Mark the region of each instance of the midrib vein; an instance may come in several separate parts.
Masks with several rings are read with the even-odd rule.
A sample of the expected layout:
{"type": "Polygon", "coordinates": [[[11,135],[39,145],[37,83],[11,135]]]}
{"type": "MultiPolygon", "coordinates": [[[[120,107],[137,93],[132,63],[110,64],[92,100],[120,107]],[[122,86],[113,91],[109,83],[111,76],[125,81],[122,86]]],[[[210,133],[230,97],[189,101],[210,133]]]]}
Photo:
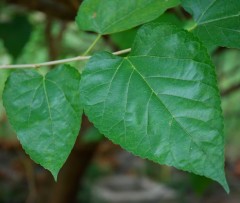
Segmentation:
{"type": "Polygon", "coordinates": [[[69,103],[69,105],[73,111],[76,116],[77,117],[78,117],[77,112],[77,111],[67,97],[66,93],[64,91],[56,82],[49,79],[46,79],[46,80],[54,85],[61,91],[64,96],[65,100],[69,103]]]}
{"type": "Polygon", "coordinates": [[[54,136],[53,127],[53,121],[51,111],[50,104],[46,88],[46,80],[44,76],[43,79],[43,87],[46,100],[48,108],[49,118],[50,116],[51,127],[51,131],[53,136],[54,136]]]}

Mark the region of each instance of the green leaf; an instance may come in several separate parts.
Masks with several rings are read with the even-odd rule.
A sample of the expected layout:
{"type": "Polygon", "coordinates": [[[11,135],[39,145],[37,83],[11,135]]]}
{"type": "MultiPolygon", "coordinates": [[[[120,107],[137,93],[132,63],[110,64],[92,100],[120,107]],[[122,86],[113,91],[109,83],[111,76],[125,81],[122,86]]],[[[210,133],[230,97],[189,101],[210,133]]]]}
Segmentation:
{"type": "Polygon", "coordinates": [[[7,81],[3,95],[4,105],[6,109],[9,120],[11,124],[16,131],[19,139],[23,147],[33,160],[52,172],[55,179],[57,179],[57,175],[60,169],[66,160],[69,154],[72,149],[79,131],[81,122],[82,108],[80,104],[79,86],[80,80],[80,75],[78,71],[67,65],[55,69],[50,72],[44,77],[34,70],[16,71],[12,73],[7,81]]]}
{"type": "Polygon", "coordinates": [[[126,49],[132,46],[134,40],[137,32],[137,30],[138,29],[135,28],[125,31],[117,33],[115,33],[111,35],[110,36],[111,39],[114,44],[121,49],[126,49]]]}
{"type": "Polygon", "coordinates": [[[3,90],[4,88],[5,83],[9,74],[9,70],[0,70],[0,98],[1,100],[3,90]]]}
{"type": "Polygon", "coordinates": [[[185,22],[181,20],[180,19],[176,14],[177,13],[171,13],[173,12],[169,13],[167,12],[165,13],[153,21],[151,22],[160,23],[167,23],[175,25],[179,27],[183,27],[184,26],[186,22],[185,22]]]}
{"type": "MultiPolygon", "coordinates": [[[[137,32],[137,29],[135,28],[129,30],[117,33],[111,34],[110,37],[111,39],[114,43],[116,45],[121,49],[126,49],[132,46],[134,40],[137,32]]],[[[175,14],[171,13],[165,13],[153,21],[154,22],[163,23],[170,23],[177,26],[182,27],[183,27],[184,23],[183,22],[179,20],[175,14]]]]}
{"type": "Polygon", "coordinates": [[[4,112],[4,110],[2,102],[2,94],[5,84],[6,81],[9,74],[9,70],[0,70],[0,120],[1,120],[3,112],[4,112]]]}
{"type": "Polygon", "coordinates": [[[92,31],[102,34],[107,34],[114,33],[126,30],[147,22],[153,20],[161,15],[167,9],[175,6],[179,4],[179,0],[130,0],[116,0],[112,1],[106,0],[85,0],[82,4],[79,10],[76,21],[79,26],[81,30],[92,31]]]}
{"type": "Polygon", "coordinates": [[[193,28],[195,34],[209,46],[216,45],[225,47],[240,48],[240,0],[234,0],[231,1],[227,0],[203,0],[199,1],[193,0],[181,0],[184,8],[191,14],[192,14],[197,24],[193,28]]]}
{"type": "Polygon", "coordinates": [[[16,59],[21,53],[23,49],[29,40],[31,35],[32,30],[32,26],[29,21],[27,17],[23,15],[16,15],[12,20],[8,22],[0,23],[0,38],[2,38],[4,45],[10,54],[16,59]],[[17,34],[16,31],[16,27],[17,29],[17,34]]]}
{"type": "Polygon", "coordinates": [[[82,76],[80,87],[85,113],[98,129],[111,140],[131,152],[141,157],[149,159],[161,164],[165,164],[200,175],[208,177],[219,182],[228,192],[228,186],[225,178],[224,167],[224,146],[223,123],[219,92],[217,85],[215,70],[206,50],[198,39],[190,33],[172,25],[151,23],[142,27],[138,33],[130,55],[124,58],[105,52],[98,53],[91,58],[82,76]]]}

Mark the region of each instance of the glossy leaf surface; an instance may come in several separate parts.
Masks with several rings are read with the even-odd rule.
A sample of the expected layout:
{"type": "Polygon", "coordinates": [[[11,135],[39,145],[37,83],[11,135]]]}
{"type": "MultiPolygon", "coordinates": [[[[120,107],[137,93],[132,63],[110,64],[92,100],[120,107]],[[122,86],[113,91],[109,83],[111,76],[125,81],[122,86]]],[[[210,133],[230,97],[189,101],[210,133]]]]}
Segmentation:
{"type": "Polygon", "coordinates": [[[91,58],[83,74],[80,87],[85,112],[89,118],[100,131],[115,143],[119,144],[127,150],[141,157],[149,159],[161,164],[165,164],[200,175],[208,177],[219,182],[228,191],[228,187],[224,172],[224,146],[223,123],[219,92],[214,68],[206,50],[198,39],[188,32],[171,25],[151,23],[142,27],[138,32],[131,54],[124,58],[105,52],[98,53],[91,58]]]}
{"type": "Polygon", "coordinates": [[[80,75],[76,69],[66,65],[55,69],[50,72],[44,77],[34,70],[16,71],[12,73],[7,81],[3,95],[4,103],[10,123],[13,126],[22,145],[25,150],[35,162],[39,163],[45,168],[51,171],[55,179],[60,169],[66,160],[74,144],[80,128],[82,109],[80,105],[79,85],[80,81],[80,75]]]}
{"type": "Polygon", "coordinates": [[[153,20],[158,17],[167,9],[175,6],[179,4],[179,0],[129,0],[116,0],[112,1],[106,0],[85,0],[80,7],[76,21],[80,28],[87,31],[93,31],[102,34],[107,34],[114,33],[126,30],[147,22],[153,20]]]}
{"type": "Polygon", "coordinates": [[[194,33],[202,40],[208,45],[216,45],[225,47],[240,48],[240,0],[203,0],[199,1],[193,0],[182,0],[182,4],[185,9],[191,14],[192,14],[196,22],[196,28],[194,28],[194,33]]]}

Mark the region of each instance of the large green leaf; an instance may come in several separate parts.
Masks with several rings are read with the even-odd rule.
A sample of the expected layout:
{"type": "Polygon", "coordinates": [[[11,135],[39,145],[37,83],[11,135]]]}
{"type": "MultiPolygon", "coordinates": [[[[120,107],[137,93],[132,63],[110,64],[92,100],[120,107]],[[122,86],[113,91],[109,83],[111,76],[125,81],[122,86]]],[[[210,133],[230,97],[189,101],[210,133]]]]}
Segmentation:
{"type": "Polygon", "coordinates": [[[98,53],[91,58],[84,71],[80,85],[81,94],[85,112],[89,118],[100,131],[115,143],[119,144],[124,148],[141,157],[146,158],[162,164],[166,164],[187,171],[208,177],[219,182],[228,192],[228,187],[224,172],[224,146],[223,123],[219,92],[214,68],[206,50],[198,39],[190,33],[172,25],[151,23],[142,27],[138,32],[131,54],[124,58],[105,52],[98,53]]]}
{"type": "Polygon", "coordinates": [[[66,65],[55,69],[44,76],[33,70],[16,71],[12,73],[7,81],[3,95],[4,105],[11,124],[16,131],[19,139],[23,147],[33,160],[40,164],[47,169],[51,171],[55,179],[60,169],[66,160],[74,144],[80,128],[82,109],[80,102],[79,87],[80,79],[80,75],[76,69],[66,65]]]}
{"type": "Polygon", "coordinates": [[[167,8],[173,7],[179,4],[179,0],[129,0],[116,0],[112,1],[108,0],[85,0],[82,4],[79,10],[76,20],[77,23],[82,30],[93,31],[102,34],[107,34],[114,33],[122,31],[127,30],[136,26],[150,21],[156,18],[162,14],[167,8]]]}
{"type": "Polygon", "coordinates": [[[208,45],[216,45],[220,46],[236,48],[240,48],[240,0],[203,0],[199,1],[193,0],[181,0],[184,8],[191,14],[192,14],[196,22],[196,27],[193,32],[202,40],[208,45]]]}

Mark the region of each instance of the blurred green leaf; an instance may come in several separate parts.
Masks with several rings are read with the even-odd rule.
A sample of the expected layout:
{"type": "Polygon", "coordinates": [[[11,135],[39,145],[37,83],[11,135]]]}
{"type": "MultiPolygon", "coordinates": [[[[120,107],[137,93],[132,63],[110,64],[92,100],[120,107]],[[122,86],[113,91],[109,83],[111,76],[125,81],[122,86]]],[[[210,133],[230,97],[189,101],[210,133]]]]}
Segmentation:
{"type": "Polygon", "coordinates": [[[89,143],[102,141],[101,140],[105,137],[94,127],[92,127],[88,129],[87,132],[86,131],[82,137],[81,141],[85,143],[89,143]]]}
{"type": "Polygon", "coordinates": [[[159,17],[152,22],[161,23],[169,23],[177,26],[178,27],[183,27],[185,23],[185,22],[179,19],[179,17],[177,17],[175,13],[165,13],[159,17]]]}
{"type": "Polygon", "coordinates": [[[240,59],[239,61],[240,55],[240,50],[234,49],[226,49],[221,52],[214,55],[214,61],[216,65],[218,73],[220,84],[219,84],[222,89],[222,90],[226,89],[235,84],[238,84],[240,81],[240,59]]]}
{"type": "Polygon", "coordinates": [[[211,184],[213,184],[213,181],[211,179],[201,176],[196,175],[194,174],[190,174],[189,179],[190,177],[191,187],[195,192],[196,193],[200,196],[202,196],[206,190],[210,187],[211,184]]]}
{"type": "Polygon", "coordinates": [[[137,29],[131,29],[123,32],[115,33],[111,35],[110,36],[110,37],[114,44],[118,46],[119,49],[126,49],[131,47],[135,38],[137,31],[137,29]]]}
{"type": "Polygon", "coordinates": [[[31,35],[32,30],[32,26],[27,17],[23,15],[16,15],[8,22],[0,22],[0,39],[2,39],[4,43],[4,45],[8,51],[13,57],[15,59],[20,55],[24,47],[29,40],[31,35]]]}

